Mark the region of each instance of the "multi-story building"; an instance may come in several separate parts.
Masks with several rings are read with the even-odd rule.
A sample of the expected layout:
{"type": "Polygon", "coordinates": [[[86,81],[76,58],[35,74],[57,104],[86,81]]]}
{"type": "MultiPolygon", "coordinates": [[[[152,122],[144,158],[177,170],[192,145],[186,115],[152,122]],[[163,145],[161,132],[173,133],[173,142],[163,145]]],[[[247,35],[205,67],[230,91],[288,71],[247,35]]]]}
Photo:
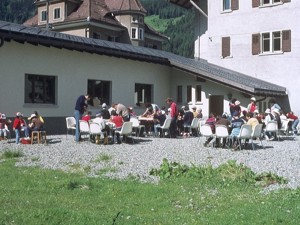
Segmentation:
{"type": "Polygon", "coordinates": [[[138,0],[36,0],[35,3],[37,10],[36,14],[31,18],[25,21],[24,25],[38,27],[73,35],[116,42],[131,44],[137,46],[142,46],[161,50],[163,41],[169,40],[166,36],[160,34],[144,23],[144,18],[146,14],[146,11],[138,0]]]}
{"type": "MultiPolygon", "coordinates": [[[[300,29],[297,18],[300,16],[300,1],[292,0],[183,0],[170,0],[170,2],[186,8],[195,8],[195,13],[198,14],[195,29],[197,37],[195,43],[195,58],[205,59],[210,63],[233,70],[279,85],[286,86],[288,96],[276,99],[280,104],[284,111],[292,110],[300,116],[300,105],[298,102],[298,89],[300,85],[300,77],[299,79],[300,67],[299,61],[300,55],[300,29]]],[[[261,111],[268,107],[268,99],[261,95],[260,107],[261,111]]]]}

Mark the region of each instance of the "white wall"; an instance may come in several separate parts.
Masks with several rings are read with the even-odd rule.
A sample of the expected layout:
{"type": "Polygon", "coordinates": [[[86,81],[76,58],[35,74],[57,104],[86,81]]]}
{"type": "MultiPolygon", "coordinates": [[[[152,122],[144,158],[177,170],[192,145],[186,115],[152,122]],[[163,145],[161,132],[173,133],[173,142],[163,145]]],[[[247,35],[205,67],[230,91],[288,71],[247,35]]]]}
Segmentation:
{"type": "Polygon", "coordinates": [[[208,30],[200,39],[201,46],[200,51],[200,57],[206,59],[211,63],[235,70],[272,83],[286,87],[289,97],[292,109],[300,116],[300,104],[298,104],[298,89],[300,85],[300,66],[299,62],[300,54],[300,28],[298,24],[298,19],[300,12],[300,1],[294,1],[276,6],[270,7],[266,7],[252,8],[252,1],[239,1],[239,10],[226,13],[222,12],[222,1],[208,1],[208,30]],[[286,30],[291,29],[292,41],[292,51],[274,55],[252,55],[252,34],[267,31],[286,30]],[[231,57],[223,59],[221,56],[221,37],[231,36],[231,57]]]}
{"type": "MultiPolygon", "coordinates": [[[[87,79],[95,79],[112,81],[112,102],[119,102],[129,106],[134,106],[134,91],[135,83],[152,84],[154,87],[154,102],[160,105],[164,104],[165,98],[170,95],[170,68],[162,65],[99,55],[61,49],[51,47],[37,46],[29,44],[22,44],[12,41],[4,43],[0,50],[0,66],[1,70],[0,74],[1,80],[0,87],[1,93],[0,97],[1,107],[0,112],[6,113],[7,117],[13,117],[17,111],[21,111],[25,116],[30,115],[35,110],[45,117],[62,117],[72,115],[74,110],[75,102],[78,96],[87,93],[87,79]],[[24,104],[24,86],[26,73],[31,74],[57,76],[57,105],[31,104],[24,104]]],[[[94,107],[94,111],[99,109],[94,107]]]]}

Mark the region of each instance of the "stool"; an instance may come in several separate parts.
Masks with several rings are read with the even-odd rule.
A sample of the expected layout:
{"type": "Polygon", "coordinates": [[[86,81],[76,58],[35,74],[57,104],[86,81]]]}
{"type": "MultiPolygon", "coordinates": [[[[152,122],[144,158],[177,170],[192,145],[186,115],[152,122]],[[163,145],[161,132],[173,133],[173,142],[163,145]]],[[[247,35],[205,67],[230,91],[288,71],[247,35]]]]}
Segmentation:
{"type": "Polygon", "coordinates": [[[40,144],[41,142],[45,142],[46,144],[46,131],[32,131],[31,136],[31,143],[32,145],[34,141],[37,140],[37,143],[40,144]]]}

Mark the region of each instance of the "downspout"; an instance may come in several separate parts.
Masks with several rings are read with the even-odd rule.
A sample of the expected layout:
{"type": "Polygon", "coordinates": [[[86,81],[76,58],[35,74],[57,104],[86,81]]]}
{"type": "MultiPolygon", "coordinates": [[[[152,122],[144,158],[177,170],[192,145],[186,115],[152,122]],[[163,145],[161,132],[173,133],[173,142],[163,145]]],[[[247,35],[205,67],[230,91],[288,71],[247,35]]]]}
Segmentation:
{"type": "Polygon", "coordinates": [[[85,37],[90,38],[89,28],[90,24],[91,14],[91,0],[89,0],[88,4],[89,2],[88,11],[88,15],[87,19],[88,25],[85,29],[85,37]]]}
{"type": "Polygon", "coordinates": [[[46,30],[49,31],[49,0],[47,0],[46,5],[46,12],[47,16],[46,21],[46,30]]]}

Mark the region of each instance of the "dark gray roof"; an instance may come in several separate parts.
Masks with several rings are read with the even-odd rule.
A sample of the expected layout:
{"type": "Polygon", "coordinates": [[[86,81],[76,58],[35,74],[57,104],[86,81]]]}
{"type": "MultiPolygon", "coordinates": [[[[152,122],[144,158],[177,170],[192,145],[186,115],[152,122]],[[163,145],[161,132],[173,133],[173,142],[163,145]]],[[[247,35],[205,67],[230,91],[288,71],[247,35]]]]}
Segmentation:
{"type": "Polygon", "coordinates": [[[7,41],[13,40],[22,43],[27,42],[36,45],[50,46],[54,47],[87,52],[97,54],[148,62],[157,63],[180,69],[199,77],[202,79],[207,80],[233,88],[247,94],[265,96],[275,96],[286,95],[286,88],[234,71],[209,63],[204,60],[198,60],[187,58],[164,51],[130,45],[76,36],[50,31],[46,31],[39,28],[29,27],[22,25],[1,21],[0,22],[0,37],[7,41]]]}

